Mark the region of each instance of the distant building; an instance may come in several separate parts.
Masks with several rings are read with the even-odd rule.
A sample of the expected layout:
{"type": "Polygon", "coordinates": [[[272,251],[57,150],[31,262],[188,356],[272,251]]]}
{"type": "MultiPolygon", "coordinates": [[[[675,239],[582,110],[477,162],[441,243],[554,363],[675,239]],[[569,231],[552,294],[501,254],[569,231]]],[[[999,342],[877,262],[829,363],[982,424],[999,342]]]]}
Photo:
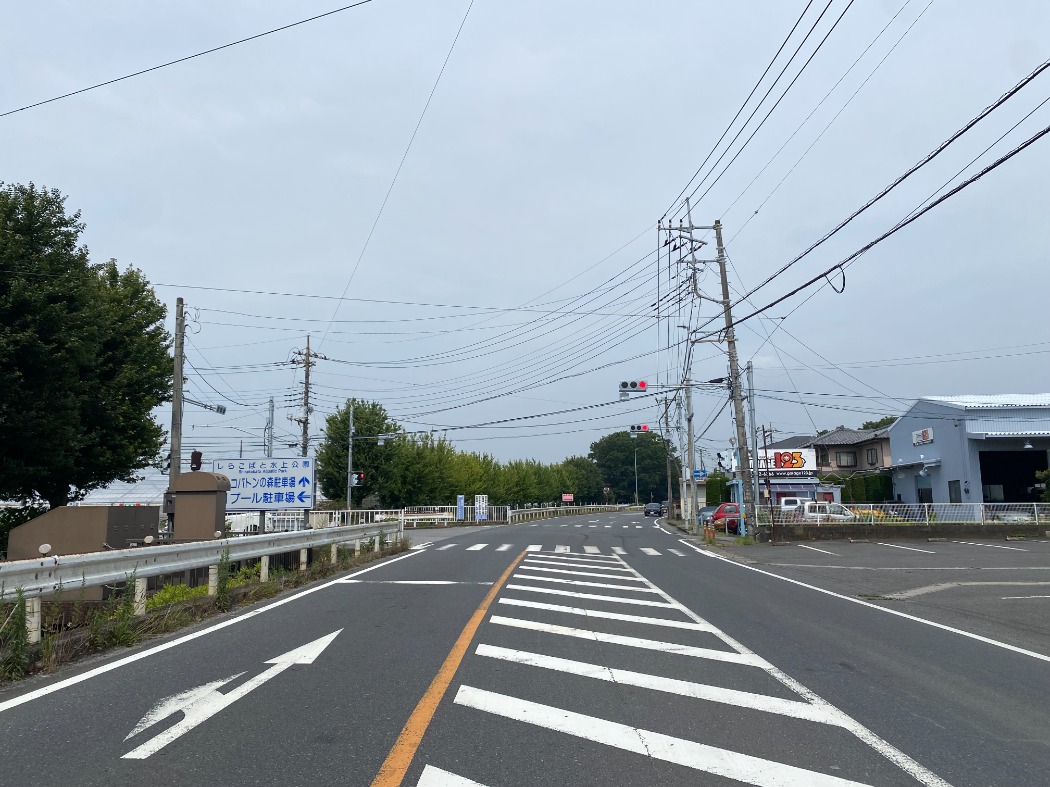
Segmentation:
{"type": "Polygon", "coordinates": [[[1034,474],[1047,469],[1050,449],[1050,394],[1004,394],[996,395],[929,396],[920,398],[888,429],[893,471],[893,487],[896,498],[904,502],[949,503],[1033,502],[1039,500],[1042,490],[1034,474]]]}
{"type": "Polygon", "coordinates": [[[811,439],[809,446],[815,448],[818,471],[822,473],[850,474],[862,471],[877,471],[890,467],[892,454],[889,436],[888,427],[877,429],[849,429],[839,425],[836,429],[811,439]]]}

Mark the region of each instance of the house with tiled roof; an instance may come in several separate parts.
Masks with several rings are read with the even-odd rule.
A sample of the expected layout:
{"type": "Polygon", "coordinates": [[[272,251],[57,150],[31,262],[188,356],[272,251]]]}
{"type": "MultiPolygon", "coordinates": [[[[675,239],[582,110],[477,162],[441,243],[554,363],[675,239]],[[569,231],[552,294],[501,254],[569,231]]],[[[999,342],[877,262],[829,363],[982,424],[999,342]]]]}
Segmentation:
{"type": "Polygon", "coordinates": [[[840,425],[835,429],[811,439],[809,446],[815,449],[817,468],[820,473],[852,474],[858,472],[876,472],[890,467],[892,455],[889,434],[889,427],[874,429],[850,429],[840,425]]]}

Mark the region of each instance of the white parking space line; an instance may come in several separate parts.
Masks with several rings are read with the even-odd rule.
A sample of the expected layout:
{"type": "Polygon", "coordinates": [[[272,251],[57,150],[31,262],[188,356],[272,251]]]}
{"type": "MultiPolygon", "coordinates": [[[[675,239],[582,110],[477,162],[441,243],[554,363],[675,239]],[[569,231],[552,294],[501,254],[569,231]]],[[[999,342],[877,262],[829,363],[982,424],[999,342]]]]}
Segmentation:
{"type": "Polygon", "coordinates": [[[542,566],[534,565],[531,561],[526,561],[521,565],[521,569],[530,571],[569,575],[621,580],[624,581],[643,582],[647,581],[642,578],[631,576],[625,576],[621,574],[611,574],[599,573],[591,571],[576,571],[554,568],[547,568],[542,566]]]}
{"type": "Polygon", "coordinates": [[[800,547],[808,549],[830,555],[835,556],[840,556],[840,555],[821,549],[805,545],[799,544],[800,547]]]}
{"type": "Polygon", "coordinates": [[[455,704],[541,727],[646,756],[761,787],[785,787],[796,785],[810,787],[857,787],[860,783],[670,736],[550,706],[463,685],[454,699],[455,704]]]}
{"type": "Polygon", "coordinates": [[[841,726],[841,716],[826,708],[797,700],[784,699],[776,697],[604,666],[596,664],[483,644],[479,644],[476,650],[477,655],[615,683],[653,690],[690,698],[730,705],[836,726],[841,726]]]}
{"type": "Polygon", "coordinates": [[[607,595],[583,593],[572,591],[513,584],[509,584],[505,586],[507,590],[513,590],[563,596],[580,599],[602,601],[611,603],[666,608],[675,608],[675,604],[607,595]]]}
{"type": "Polygon", "coordinates": [[[501,552],[508,551],[512,548],[513,544],[502,544],[496,548],[496,552],[501,552]]]}
{"type": "Polygon", "coordinates": [[[593,641],[666,653],[760,668],[764,669],[769,665],[757,655],[686,645],[630,636],[612,634],[584,629],[547,624],[500,616],[493,616],[490,621],[494,624],[593,641]]]}
{"type": "Polygon", "coordinates": [[[416,787],[485,787],[485,785],[430,765],[427,765],[424,769],[418,782],[416,787]]]}
{"type": "Polygon", "coordinates": [[[626,550],[621,547],[615,546],[611,548],[614,554],[623,555],[627,554],[626,550]]]}
{"type": "Polygon", "coordinates": [[[709,632],[714,629],[708,624],[699,623],[692,621],[683,621],[634,615],[532,601],[521,599],[499,598],[498,603],[511,606],[555,612],[591,618],[598,618],[650,625],[661,627],[704,632],[709,632]]]}
{"type": "Polygon", "coordinates": [[[466,551],[479,551],[485,548],[489,544],[482,543],[480,544],[476,544],[466,548],[466,551]]]}
{"type": "Polygon", "coordinates": [[[649,547],[641,547],[640,550],[644,554],[652,556],[659,556],[661,553],[657,550],[653,548],[649,547]]]}
{"type": "Polygon", "coordinates": [[[908,547],[900,545],[884,543],[882,542],[874,542],[877,544],[883,546],[918,552],[932,554],[936,554],[936,552],[932,550],[921,549],[912,547],[908,547]]]}
{"type": "Polygon", "coordinates": [[[531,544],[526,547],[526,551],[531,552],[537,552],[542,549],[542,545],[536,544],[531,544]]]}
{"type": "Polygon", "coordinates": [[[1050,598],[1050,595],[1035,595],[1031,596],[1025,596],[1005,597],[1001,597],[1001,600],[1010,600],[1033,599],[1045,599],[1050,598]]]}
{"type": "Polygon", "coordinates": [[[437,548],[437,551],[441,551],[450,549],[458,545],[454,543],[450,543],[441,546],[437,548]]]}
{"type": "Polygon", "coordinates": [[[595,546],[588,545],[583,548],[585,553],[592,554],[602,554],[599,548],[595,546]]]}
{"type": "Polygon", "coordinates": [[[589,587],[646,593],[656,593],[653,589],[645,587],[630,586],[593,582],[582,580],[573,580],[562,578],[529,575],[520,573],[516,573],[512,576],[516,579],[528,581],[541,581],[583,587],[589,587]]]}
{"type": "Polygon", "coordinates": [[[995,545],[964,541],[953,541],[956,543],[977,546],[1000,549],[1016,551],[1023,551],[1027,552],[1028,550],[1020,548],[995,545]]]}

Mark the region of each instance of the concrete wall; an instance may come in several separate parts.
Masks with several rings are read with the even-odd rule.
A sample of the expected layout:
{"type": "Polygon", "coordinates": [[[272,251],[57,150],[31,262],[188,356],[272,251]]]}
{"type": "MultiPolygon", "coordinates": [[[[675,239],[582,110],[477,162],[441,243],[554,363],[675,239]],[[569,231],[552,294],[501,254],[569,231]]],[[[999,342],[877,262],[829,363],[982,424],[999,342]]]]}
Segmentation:
{"type": "Polygon", "coordinates": [[[971,456],[965,430],[965,415],[963,410],[932,402],[919,401],[891,426],[889,431],[893,464],[893,479],[894,495],[903,502],[912,503],[919,502],[916,481],[924,461],[940,460],[940,465],[929,467],[928,477],[932,493],[932,502],[944,503],[949,502],[948,482],[952,480],[960,480],[963,491],[960,501],[964,503],[982,503],[979,467],[971,456]],[[927,428],[933,429],[933,443],[913,446],[912,433],[927,428]]]}

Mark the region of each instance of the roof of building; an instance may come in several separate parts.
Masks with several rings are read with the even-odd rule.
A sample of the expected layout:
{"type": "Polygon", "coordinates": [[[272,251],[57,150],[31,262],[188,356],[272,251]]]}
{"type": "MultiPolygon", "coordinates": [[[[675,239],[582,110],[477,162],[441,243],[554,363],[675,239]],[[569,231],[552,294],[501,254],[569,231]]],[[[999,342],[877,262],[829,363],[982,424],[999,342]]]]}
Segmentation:
{"type": "Polygon", "coordinates": [[[888,426],[878,429],[857,430],[840,427],[839,428],[813,438],[810,444],[827,446],[840,445],[856,445],[876,439],[887,437],[888,426]]]}
{"type": "Polygon", "coordinates": [[[1050,407],[1050,392],[1040,394],[998,394],[976,395],[938,396],[927,396],[921,397],[920,401],[929,401],[963,409],[985,409],[1031,407],[1050,407]]]}
{"type": "Polygon", "coordinates": [[[796,449],[808,447],[814,440],[814,436],[798,436],[786,438],[768,445],[767,448],[777,450],[792,449],[796,449]]]}

